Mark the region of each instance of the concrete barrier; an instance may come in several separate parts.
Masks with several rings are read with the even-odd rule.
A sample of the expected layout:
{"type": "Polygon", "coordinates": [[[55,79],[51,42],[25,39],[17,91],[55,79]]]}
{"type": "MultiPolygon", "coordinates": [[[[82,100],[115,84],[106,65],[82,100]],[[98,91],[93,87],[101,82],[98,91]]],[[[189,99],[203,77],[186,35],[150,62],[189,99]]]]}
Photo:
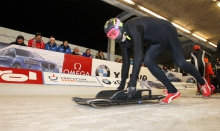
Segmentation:
{"type": "MultiPolygon", "coordinates": [[[[69,95],[79,97],[94,97],[99,91],[106,90],[114,90],[117,88],[107,87],[90,87],[80,86],[54,85],[44,85],[26,84],[2,84],[1,82],[0,87],[0,93],[1,97],[3,95],[69,95]]],[[[183,88],[178,90],[181,92],[182,96],[195,96],[196,92],[196,89],[194,88],[187,88],[185,89],[183,88]]],[[[163,94],[163,89],[152,88],[152,94],[156,94],[161,95],[163,94]]]]}

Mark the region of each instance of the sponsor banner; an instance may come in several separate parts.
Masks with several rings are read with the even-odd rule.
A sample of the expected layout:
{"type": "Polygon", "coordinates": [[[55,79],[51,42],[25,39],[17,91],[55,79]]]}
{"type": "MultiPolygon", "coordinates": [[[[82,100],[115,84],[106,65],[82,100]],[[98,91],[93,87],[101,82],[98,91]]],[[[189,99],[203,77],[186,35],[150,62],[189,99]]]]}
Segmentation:
{"type": "MultiPolygon", "coordinates": [[[[121,72],[122,64],[120,63],[118,63],[110,61],[105,61],[97,59],[92,59],[92,74],[93,76],[104,77],[121,78],[121,72]]],[[[152,80],[155,81],[156,79],[150,72],[147,67],[141,67],[140,72],[138,76],[138,79],[142,79],[143,77],[147,77],[148,80],[152,80]]],[[[131,65],[129,70],[129,74],[128,78],[130,78],[132,71],[133,66],[131,65]]]]}
{"type": "Polygon", "coordinates": [[[186,90],[188,88],[198,88],[195,86],[197,85],[192,83],[178,82],[172,82],[172,83],[177,89],[181,89],[186,90]]]}
{"type": "MultiPolygon", "coordinates": [[[[141,67],[138,77],[139,81],[140,80],[146,79],[152,81],[156,81],[157,80],[151,73],[147,67],[141,67]]],[[[133,65],[130,66],[129,74],[130,74],[129,78],[130,78],[132,73],[133,65]]]]}
{"type": "Polygon", "coordinates": [[[121,78],[121,68],[122,64],[120,63],[113,62],[109,61],[107,61],[96,59],[92,59],[92,74],[91,74],[92,76],[105,77],[120,78],[121,78]]]}
{"type": "MultiPolygon", "coordinates": [[[[153,88],[158,89],[165,89],[165,86],[159,81],[153,81],[147,80],[143,78],[142,80],[138,80],[136,84],[137,89],[149,89],[153,88]]],[[[100,81],[104,88],[105,87],[110,87],[115,88],[119,87],[119,86],[121,82],[121,78],[104,77],[97,77],[99,81],[100,81]]],[[[192,83],[176,82],[170,82],[179,90],[186,90],[188,88],[196,88],[196,85],[192,83]]],[[[125,88],[126,90],[129,80],[131,79],[127,79],[126,81],[125,88]]]]}
{"type": "Polygon", "coordinates": [[[0,49],[0,67],[19,68],[26,69],[43,71],[44,72],[52,72],[57,73],[62,72],[63,61],[64,59],[64,53],[55,52],[51,51],[45,50],[29,47],[22,46],[16,45],[10,45],[0,49]]]}
{"type": "MultiPolygon", "coordinates": [[[[138,80],[136,84],[136,87],[139,88],[143,89],[156,88],[165,88],[163,84],[157,81],[151,81],[144,79],[140,80],[138,80]]],[[[119,86],[121,82],[121,78],[104,77],[103,77],[97,77],[101,83],[102,83],[103,87],[111,87],[115,88],[119,87],[119,86]]],[[[127,79],[125,84],[125,88],[126,88],[130,79],[127,79]]]]}
{"type": "Polygon", "coordinates": [[[14,83],[31,84],[43,84],[42,73],[41,71],[31,70],[20,69],[10,68],[4,68],[0,67],[0,83],[14,83]]]}
{"type": "Polygon", "coordinates": [[[64,56],[64,60],[63,64],[62,73],[70,74],[79,75],[91,75],[92,62],[92,58],[82,57],[69,54],[65,54],[64,56]]]}
{"type": "Polygon", "coordinates": [[[182,82],[182,73],[172,72],[167,71],[169,72],[165,73],[165,74],[170,81],[173,82],[182,82]]]}
{"type": "Polygon", "coordinates": [[[116,88],[119,87],[119,86],[121,82],[121,78],[117,78],[107,77],[97,77],[100,82],[103,86],[104,87],[112,87],[116,88]]]}
{"type": "MultiPolygon", "coordinates": [[[[92,74],[93,76],[104,77],[121,78],[121,70],[122,64],[120,63],[113,62],[109,61],[105,61],[96,59],[93,59],[92,62],[92,74]]],[[[151,73],[146,67],[141,67],[138,77],[139,80],[142,80],[143,78],[151,81],[158,81],[151,73]]],[[[182,73],[172,72],[167,72],[166,75],[168,79],[172,82],[181,82],[182,80],[182,73]]],[[[130,65],[129,74],[128,78],[130,78],[130,77],[132,73],[133,65],[130,65]]]]}
{"type": "Polygon", "coordinates": [[[195,78],[192,76],[183,76],[182,78],[183,82],[190,83],[196,84],[195,83],[197,82],[195,78]]]}
{"type": "Polygon", "coordinates": [[[93,87],[95,86],[102,87],[102,85],[97,78],[93,76],[79,75],[66,74],[56,73],[43,72],[43,74],[44,84],[61,85],[66,85],[83,86],[93,86],[93,87]]]}

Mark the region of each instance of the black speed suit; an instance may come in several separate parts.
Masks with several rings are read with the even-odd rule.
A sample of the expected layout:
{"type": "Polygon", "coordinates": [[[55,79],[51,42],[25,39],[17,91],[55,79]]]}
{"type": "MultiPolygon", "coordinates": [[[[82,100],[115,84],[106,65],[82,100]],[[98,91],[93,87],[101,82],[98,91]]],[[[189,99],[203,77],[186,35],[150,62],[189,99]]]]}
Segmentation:
{"type": "Polygon", "coordinates": [[[191,55],[192,56],[191,60],[191,64],[193,64],[199,72],[202,77],[205,77],[205,66],[204,57],[207,56],[209,61],[211,57],[211,54],[209,54],[206,52],[202,50],[196,50],[192,52],[191,55]]]}
{"type": "Polygon", "coordinates": [[[173,86],[159,66],[157,65],[156,60],[159,54],[167,47],[168,47],[177,66],[186,71],[196,78],[200,84],[205,84],[205,82],[199,73],[194,66],[186,62],[185,58],[184,58],[176,29],[171,23],[165,20],[155,18],[147,17],[136,17],[124,23],[124,28],[123,28],[126,33],[131,39],[131,41],[127,40],[119,44],[123,53],[122,58],[123,56],[122,75],[122,80],[121,84],[118,89],[124,89],[125,83],[127,77],[130,64],[130,60],[128,54],[128,49],[133,45],[135,55],[134,55],[132,75],[128,84],[128,87],[136,87],[136,84],[141,65],[143,59],[144,63],[155,77],[162,82],[167,89],[169,93],[176,93],[177,89],[173,86]],[[143,58],[142,45],[143,41],[145,43],[150,43],[149,50],[145,53],[144,60],[143,58]]]}

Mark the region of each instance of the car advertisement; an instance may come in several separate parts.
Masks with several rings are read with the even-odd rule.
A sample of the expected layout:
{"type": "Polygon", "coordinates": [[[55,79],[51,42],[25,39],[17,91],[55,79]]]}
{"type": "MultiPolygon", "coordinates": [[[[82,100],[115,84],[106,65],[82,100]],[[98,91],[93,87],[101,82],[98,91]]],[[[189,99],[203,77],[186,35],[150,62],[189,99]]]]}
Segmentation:
{"type": "Polygon", "coordinates": [[[0,67],[20,68],[25,69],[33,70],[37,70],[45,72],[56,72],[54,73],[62,72],[62,68],[64,56],[64,54],[62,53],[50,51],[39,49],[34,48],[30,47],[26,47],[17,45],[11,45],[4,48],[0,49],[0,67]]]}
{"type": "Polygon", "coordinates": [[[91,75],[92,59],[93,58],[90,58],[78,56],[73,55],[69,54],[65,54],[64,57],[63,65],[62,69],[62,73],[70,74],[81,75],[91,75]]]}
{"type": "MultiPolygon", "coordinates": [[[[157,88],[161,89],[165,88],[163,84],[159,82],[155,81],[150,81],[143,78],[142,80],[138,80],[136,84],[137,89],[138,88],[145,89],[157,88]]],[[[105,77],[97,77],[100,82],[101,82],[104,87],[113,87],[115,88],[119,87],[119,86],[121,82],[121,78],[117,78],[105,77]]],[[[125,85],[126,88],[130,79],[127,79],[125,85]]]]}
{"type": "Polygon", "coordinates": [[[197,83],[196,79],[192,76],[183,76],[182,78],[183,82],[196,84],[197,83]]]}
{"type": "MultiPolygon", "coordinates": [[[[121,82],[121,78],[106,77],[97,77],[100,82],[103,86],[104,87],[111,87],[115,88],[119,87],[119,86],[121,82]]],[[[126,84],[127,86],[127,83],[126,84]]]]}
{"type": "Polygon", "coordinates": [[[20,69],[10,68],[6,68],[0,67],[0,83],[13,83],[30,84],[43,84],[42,72],[40,71],[32,70],[20,69]]]}
{"type": "Polygon", "coordinates": [[[57,85],[65,85],[82,86],[86,86],[99,87],[103,87],[101,83],[99,81],[95,76],[77,75],[67,74],[57,73],[43,72],[44,84],[57,85]]]}

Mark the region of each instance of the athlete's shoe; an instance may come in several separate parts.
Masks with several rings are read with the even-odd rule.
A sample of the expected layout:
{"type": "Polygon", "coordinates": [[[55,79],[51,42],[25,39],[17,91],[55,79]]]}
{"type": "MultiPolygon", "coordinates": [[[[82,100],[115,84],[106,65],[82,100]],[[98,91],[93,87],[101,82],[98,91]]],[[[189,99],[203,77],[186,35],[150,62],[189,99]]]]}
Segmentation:
{"type": "Polygon", "coordinates": [[[211,89],[206,80],[203,78],[205,82],[205,84],[199,86],[202,93],[204,97],[205,98],[209,98],[211,94],[211,89]]]}
{"type": "Polygon", "coordinates": [[[163,90],[163,91],[166,97],[168,94],[168,90],[167,89],[163,90]]]}
{"type": "Polygon", "coordinates": [[[178,91],[175,93],[168,93],[166,97],[160,101],[160,104],[164,105],[168,104],[173,100],[181,96],[180,92],[178,91]]]}

